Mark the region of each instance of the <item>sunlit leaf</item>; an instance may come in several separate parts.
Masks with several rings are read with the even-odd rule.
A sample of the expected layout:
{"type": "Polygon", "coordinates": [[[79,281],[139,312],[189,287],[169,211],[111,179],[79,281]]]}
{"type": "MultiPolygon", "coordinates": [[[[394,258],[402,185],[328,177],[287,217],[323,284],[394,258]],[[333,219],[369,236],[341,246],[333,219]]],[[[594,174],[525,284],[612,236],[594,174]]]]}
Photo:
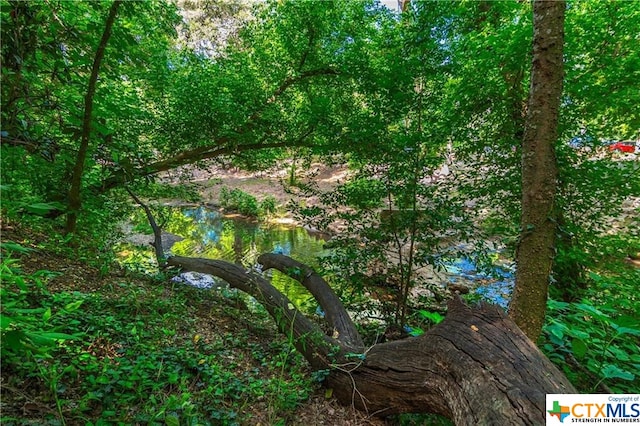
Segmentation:
{"type": "Polygon", "coordinates": [[[84,300],[78,300],[67,304],[64,308],[65,310],[69,312],[72,312],[76,310],[82,305],[83,301],[84,300]]]}
{"type": "Polygon", "coordinates": [[[409,330],[409,335],[413,336],[414,337],[420,336],[424,334],[424,330],[418,327],[412,327],[410,331],[409,330]]]}
{"type": "Polygon", "coordinates": [[[422,317],[427,319],[431,321],[435,324],[437,324],[441,322],[444,318],[442,315],[436,312],[432,312],[424,310],[419,310],[418,312],[422,317]]]}

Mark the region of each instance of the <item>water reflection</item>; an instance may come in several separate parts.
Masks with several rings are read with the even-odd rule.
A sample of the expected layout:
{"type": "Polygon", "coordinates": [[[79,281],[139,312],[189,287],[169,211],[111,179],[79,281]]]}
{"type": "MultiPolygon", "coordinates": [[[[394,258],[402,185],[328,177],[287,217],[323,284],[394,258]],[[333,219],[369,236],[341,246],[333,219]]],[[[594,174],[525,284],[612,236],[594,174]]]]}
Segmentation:
{"type": "MultiPolygon", "coordinates": [[[[239,264],[249,268],[254,266],[259,255],[265,253],[277,253],[290,256],[301,262],[313,267],[317,266],[317,257],[324,253],[324,240],[313,235],[303,228],[298,226],[266,223],[248,219],[240,216],[225,216],[218,211],[201,207],[176,209],[165,228],[169,232],[185,238],[172,246],[171,251],[174,255],[224,260],[239,264]]],[[[302,285],[277,271],[268,271],[272,284],[290,298],[293,303],[305,310],[313,310],[316,306],[311,296],[302,285]]]]}
{"type": "Polygon", "coordinates": [[[324,240],[311,235],[302,227],[264,223],[240,217],[223,216],[220,212],[202,207],[181,209],[182,215],[190,220],[171,221],[166,227],[167,231],[183,236],[185,239],[173,245],[171,251],[176,255],[226,260],[248,267],[255,265],[258,256],[263,253],[278,253],[287,255],[312,266],[316,263],[315,258],[324,252],[324,240]]]}
{"type": "MultiPolygon", "coordinates": [[[[165,231],[185,238],[172,245],[171,252],[175,255],[224,260],[242,265],[247,268],[254,267],[258,256],[263,253],[277,253],[287,255],[312,267],[318,267],[317,258],[325,253],[324,240],[298,226],[264,223],[238,216],[226,216],[215,210],[202,207],[191,207],[187,208],[173,208],[168,214],[168,221],[165,227],[165,231]]],[[[475,261],[469,258],[464,257],[445,262],[446,280],[467,285],[483,298],[506,307],[510,298],[513,285],[513,270],[503,266],[494,266],[489,270],[480,269],[475,261]]],[[[277,271],[269,271],[269,275],[274,286],[284,293],[296,305],[309,313],[316,313],[317,304],[302,285],[277,271]]],[[[153,262],[153,251],[149,248],[144,248],[144,256],[137,251],[127,248],[121,252],[132,258],[124,263],[143,263],[140,259],[145,257],[147,262],[153,262]]],[[[146,219],[142,215],[138,218],[141,222],[146,219]]],[[[203,286],[211,286],[203,281],[203,286]]]]}

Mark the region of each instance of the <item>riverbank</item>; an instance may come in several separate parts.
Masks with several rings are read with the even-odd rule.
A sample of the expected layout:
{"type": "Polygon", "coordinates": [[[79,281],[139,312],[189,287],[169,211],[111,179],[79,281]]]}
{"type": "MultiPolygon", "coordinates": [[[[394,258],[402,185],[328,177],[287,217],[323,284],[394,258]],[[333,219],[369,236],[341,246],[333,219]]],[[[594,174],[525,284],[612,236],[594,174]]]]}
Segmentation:
{"type": "MultiPolygon", "coordinates": [[[[287,207],[291,202],[300,203],[306,206],[322,206],[317,194],[307,194],[299,190],[296,185],[312,185],[320,192],[328,192],[347,180],[349,173],[346,165],[339,165],[327,166],[320,163],[314,163],[302,170],[297,170],[294,178],[295,184],[291,185],[291,164],[286,164],[279,167],[263,171],[251,172],[232,168],[210,167],[205,170],[197,169],[187,166],[161,176],[163,183],[175,184],[188,182],[199,195],[204,205],[211,207],[220,207],[220,195],[224,188],[229,190],[238,189],[256,198],[258,203],[268,197],[272,197],[280,208],[276,220],[281,223],[296,224],[291,212],[287,207]]],[[[167,200],[167,202],[175,205],[175,200],[167,200]]]]}
{"type": "Polygon", "coordinates": [[[264,312],[247,309],[239,299],[117,269],[104,274],[76,256],[72,259],[54,249],[48,235],[23,228],[20,224],[3,221],[2,243],[13,242],[24,249],[10,251],[3,247],[3,265],[10,258],[10,268],[3,271],[3,289],[13,291],[11,283],[20,281],[25,290],[18,294],[22,308],[35,309],[41,313],[23,327],[30,332],[55,330],[75,337],[44,352],[27,356],[8,352],[3,341],[3,366],[1,374],[2,424],[60,424],[73,425],[117,423],[126,424],[221,424],[362,425],[384,425],[382,421],[368,417],[327,397],[302,358],[290,348],[287,340],[278,333],[270,317],[264,312]],[[50,316],[42,321],[42,313],[50,311],[50,316]]]}

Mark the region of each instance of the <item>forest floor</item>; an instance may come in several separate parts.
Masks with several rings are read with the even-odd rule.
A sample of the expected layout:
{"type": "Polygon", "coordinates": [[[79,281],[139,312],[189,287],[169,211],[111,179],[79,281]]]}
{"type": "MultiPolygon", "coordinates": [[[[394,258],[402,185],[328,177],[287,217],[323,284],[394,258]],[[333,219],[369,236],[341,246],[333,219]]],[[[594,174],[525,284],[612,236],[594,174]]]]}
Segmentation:
{"type": "Polygon", "coordinates": [[[43,287],[29,288],[35,303],[51,303],[54,314],[49,324],[66,333],[81,332],[82,337],[65,343],[45,356],[2,357],[0,414],[2,424],[179,424],[201,424],[382,425],[387,423],[338,404],[312,379],[306,363],[277,331],[266,313],[248,309],[241,299],[171,283],[161,277],[152,278],[117,269],[104,274],[78,257],[47,250],[47,235],[3,221],[2,240],[17,243],[31,251],[13,257],[18,259],[11,267],[14,274],[19,274],[28,285],[44,269],[50,277],[43,287]],[[66,304],[73,300],[83,300],[79,315],[66,314],[56,301],[66,304]],[[179,376],[164,376],[164,371],[173,369],[179,376]]]}

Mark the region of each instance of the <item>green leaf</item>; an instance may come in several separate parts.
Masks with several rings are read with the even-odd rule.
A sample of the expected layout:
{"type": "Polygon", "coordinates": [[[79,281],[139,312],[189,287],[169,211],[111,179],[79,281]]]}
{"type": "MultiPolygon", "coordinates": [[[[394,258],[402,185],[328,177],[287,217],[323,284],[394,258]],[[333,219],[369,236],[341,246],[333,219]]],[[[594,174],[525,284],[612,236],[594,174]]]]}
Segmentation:
{"type": "Polygon", "coordinates": [[[11,241],[7,241],[7,242],[0,243],[0,247],[3,249],[13,252],[26,253],[33,251],[33,249],[25,247],[21,245],[11,241]]]}
{"type": "Polygon", "coordinates": [[[25,335],[22,331],[16,330],[11,331],[7,332],[2,335],[2,345],[9,348],[14,349],[20,349],[24,347],[23,341],[25,337],[25,335]]]}
{"type": "Polygon", "coordinates": [[[630,361],[630,359],[627,353],[623,350],[615,346],[609,346],[608,351],[612,354],[614,358],[618,363],[630,361]]]}
{"type": "Polygon", "coordinates": [[[615,321],[615,323],[619,326],[624,327],[628,327],[633,328],[637,330],[634,326],[638,324],[639,323],[639,319],[637,317],[629,315],[622,315],[618,317],[617,317],[615,321]]]}
{"type": "Polygon", "coordinates": [[[569,328],[566,330],[568,335],[575,338],[584,340],[588,340],[590,338],[590,334],[588,332],[574,328],[569,328]]]}
{"type": "Polygon", "coordinates": [[[629,372],[622,369],[615,365],[608,364],[602,369],[602,374],[606,379],[613,378],[617,378],[630,381],[635,379],[635,375],[629,372]]]}
{"type": "Polygon", "coordinates": [[[597,319],[601,320],[605,320],[609,318],[609,316],[592,306],[584,303],[580,303],[575,305],[577,309],[592,316],[597,319]]]}
{"type": "Polygon", "coordinates": [[[165,422],[167,426],[179,426],[180,424],[178,417],[173,415],[167,415],[165,418],[165,422]]]}
{"type": "Polygon", "coordinates": [[[16,276],[14,281],[16,285],[20,290],[24,291],[28,291],[28,287],[25,282],[24,278],[21,276],[16,276]]]}
{"type": "MultiPolygon", "coordinates": [[[[96,379],[96,383],[103,384],[108,384],[110,383],[110,379],[106,376],[105,375],[101,375],[96,379]]],[[[103,412],[103,415],[114,415],[115,413],[115,412],[112,414],[107,414],[107,412],[103,412]]]]}
{"type": "Polygon", "coordinates": [[[441,322],[444,318],[442,315],[436,312],[431,312],[424,310],[419,310],[419,314],[424,318],[428,319],[434,323],[435,324],[437,324],[441,322]]]}
{"type": "Polygon", "coordinates": [[[48,342],[52,342],[56,340],[68,340],[73,339],[77,336],[70,335],[65,333],[51,332],[27,332],[24,334],[36,343],[36,341],[48,342]]]}
{"type": "Polygon", "coordinates": [[[43,308],[20,308],[18,309],[14,309],[11,311],[15,313],[28,314],[37,314],[42,313],[46,310],[43,308]]]}
{"type": "Polygon", "coordinates": [[[28,340],[32,342],[35,347],[47,347],[51,346],[55,344],[55,339],[48,337],[43,336],[39,333],[33,332],[25,332],[24,335],[28,340]]]}
{"type": "Polygon", "coordinates": [[[43,314],[43,321],[47,321],[51,318],[52,314],[50,306],[43,314]]]}
{"type": "Polygon", "coordinates": [[[409,333],[409,335],[414,336],[412,337],[417,337],[424,334],[424,330],[418,327],[413,327],[409,333]]]}
{"type": "Polygon", "coordinates": [[[64,307],[64,310],[70,312],[77,310],[83,302],[83,300],[77,300],[79,301],[75,301],[68,304],[64,307]]]}
{"type": "Polygon", "coordinates": [[[629,334],[637,336],[640,336],[640,330],[634,328],[626,327],[613,327],[617,330],[618,335],[629,334]]]}
{"type": "Polygon", "coordinates": [[[547,326],[547,330],[554,336],[560,340],[564,339],[564,335],[563,326],[559,324],[554,324],[548,327],[547,326]]]}
{"type": "Polygon", "coordinates": [[[569,306],[569,303],[555,300],[553,299],[548,300],[548,305],[550,309],[556,309],[560,310],[565,309],[569,306]]]}
{"type": "Polygon", "coordinates": [[[1,330],[5,330],[9,328],[10,325],[14,322],[13,318],[9,317],[5,315],[1,315],[3,316],[0,316],[0,328],[1,330]]]}
{"type": "Polygon", "coordinates": [[[103,126],[100,122],[96,121],[92,123],[92,125],[93,129],[99,133],[101,134],[99,135],[105,136],[109,135],[113,133],[113,129],[107,128],[109,127],[103,126]]]}
{"type": "Polygon", "coordinates": [[[588,348],[587,344],[581,339],[575,338],[573,338],[571,343],[572,347],[572,350],[575,357],[580,360],[583,359],[587,352],[588,348]]]}

